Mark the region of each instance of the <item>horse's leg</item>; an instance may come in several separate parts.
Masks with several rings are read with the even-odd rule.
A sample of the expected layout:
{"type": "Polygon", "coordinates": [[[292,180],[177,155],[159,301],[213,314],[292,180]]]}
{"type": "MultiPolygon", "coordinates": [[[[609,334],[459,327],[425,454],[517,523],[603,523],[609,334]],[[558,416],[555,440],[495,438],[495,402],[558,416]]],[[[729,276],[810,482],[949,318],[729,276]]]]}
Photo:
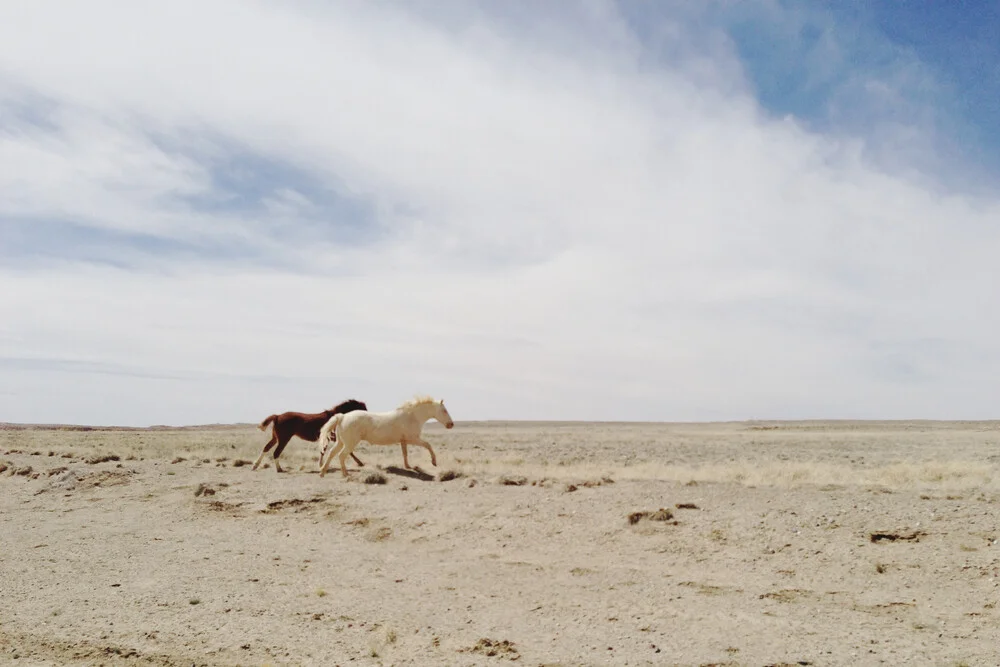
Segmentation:
{"type": "Polygon", "coordinates": [[[352,452],[351,451],[351,456],[355,461],[358,465],[359,467],[363,467],[364,465],[362,461],[352,452]]]}
{"type": "Polygon", "coordinates": [[[411,469],[408,460],[408,456],[407,443],[404,438],[400,443],[402,451],[403,460],[404,468],[408,470],[411,469]]]}
{"type": "Polygon", "coordinates": [[[290,440],[294,434],[286,433],[282,432],[279,437],[278,444],[273,454],[273,459],[277,473],[283,472],[283,470],[280,466],[278,459],[290,440]]]}
{"type": "Polygon", "coordinates": [[[343,448],[339,455],[339,459],[343,477],[346,478],[348,477],[346,466],[346,460],[349,455],[353,455],[353,449],[357,443],[355,442],[349,444],[345,443],[343,448]]]}
{"type": "Polygon", "coordinates": [[[346,461],[348,454],[346,449],[340,452],[339,459],[343,477],[346,478],[348,477],[346,466],[346,461]]]}
{"type": "Polygon", "coordinates": [[[341,451],[343,447],[343,440],[339,438],[337,443],[330,452],[329,455],[322,466],[320,470],[320,475],[321,477],[325,476],[326,471],[331,462],[336,454],[341,451]]]}
{"type": "Polygon", "coordinates": [[[252,470],[256,470],[261,463],[265,455],[278,441],[277,431],[276,427],[272,427],[272,435],[270,440],[264,447],[261,453],[253,465],[252,470]]]}
{"type": "Polygon", "coordinates": [[[427,449],[431,456],[431,461],[432,465],[436,467],[436,456],[430,444],[422,439],[419,439],[415,442],[427,449]]]}

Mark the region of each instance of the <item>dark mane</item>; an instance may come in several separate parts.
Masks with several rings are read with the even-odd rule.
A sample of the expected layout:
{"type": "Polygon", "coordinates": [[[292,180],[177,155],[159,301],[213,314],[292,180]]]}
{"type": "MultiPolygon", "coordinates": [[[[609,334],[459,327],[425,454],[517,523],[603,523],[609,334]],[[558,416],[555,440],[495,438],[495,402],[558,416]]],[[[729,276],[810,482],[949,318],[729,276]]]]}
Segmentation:
{"type": "Polygon", "coordinates": [[[340,403],[331,409],[326,411],[331,417],[335,414],[345,413],[357,410],[362,410],[367,411],[367,407],[364,402],[353,399],[349,399],[340,403]]]}

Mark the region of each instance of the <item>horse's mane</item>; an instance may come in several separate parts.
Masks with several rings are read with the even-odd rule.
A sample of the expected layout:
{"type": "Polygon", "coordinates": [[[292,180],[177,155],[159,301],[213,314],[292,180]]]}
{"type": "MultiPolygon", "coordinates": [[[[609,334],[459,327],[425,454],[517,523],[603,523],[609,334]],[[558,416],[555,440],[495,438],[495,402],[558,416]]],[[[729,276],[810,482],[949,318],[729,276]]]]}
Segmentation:
{"type": "Polygon", "coordinates": [[[331,412],[336,413],[342,411],[346,407],[350,405],[357,405],[364,406],[360,409],[367,409],[366,404],[363,402],[356,399],[348,399],[338,404],[326,412],[331,412]]]}
{"type": "Polygon", "coordinates": [[[399,406],[399,409],[413,408],[423,404],[435,403],[438,401],[430,395],[420,395],[406,401],[399,406]]]}

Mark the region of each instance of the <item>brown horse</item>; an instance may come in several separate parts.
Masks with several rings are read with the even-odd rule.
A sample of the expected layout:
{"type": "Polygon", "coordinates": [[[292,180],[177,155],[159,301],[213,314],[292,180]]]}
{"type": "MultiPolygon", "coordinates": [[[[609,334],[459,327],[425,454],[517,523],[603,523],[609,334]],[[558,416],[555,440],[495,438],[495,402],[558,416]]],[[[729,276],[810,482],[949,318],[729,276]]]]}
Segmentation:
{"type": "MultiPolygon", "coordinates": [[[[295,412],[287,412],[268,416],[258,427],[265,431],[267,426],[273,422],[272,435],[270,440],[265,446],[251,469],[256,470],[262,461],[266,453],[277,443],[273,456],[276,472],[283,472],[278,461],[279,457],[293,435],[310,442],[317,442],[322,427],[333,415],[347,413],[356,410],[367,410],[366,403],[350,399],[339,404],[333,408],[320,413],[310,414],[295,412]]],[[[358,457],[352,456],[359,467],[364,465],[358,457]]]]}

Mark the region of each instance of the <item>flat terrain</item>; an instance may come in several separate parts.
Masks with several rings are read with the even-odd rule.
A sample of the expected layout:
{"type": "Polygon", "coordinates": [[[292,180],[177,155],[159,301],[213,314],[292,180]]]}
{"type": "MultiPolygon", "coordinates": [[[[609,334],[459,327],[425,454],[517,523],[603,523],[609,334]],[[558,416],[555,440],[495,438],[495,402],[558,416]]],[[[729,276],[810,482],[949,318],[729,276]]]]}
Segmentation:
{"type": "Polygon", "coordinates": [[[439,455],[436,469],[423,449],[413,447],[409,458],[423,473],[402,472],[399,447],[358,446],[365,467],[318,477],[315,444],[294,440],[281,458],[287,473],[249,467],[268,437],[252,426],[136,430],[3,427],[0,439],[0,665],[504,665],[984,665],[1000,665],[1000,422],[758,422],[716,424],[459,423],[451,432],[430,423],[424,433],[439,455]],[[386,484],[364,483],[372,472],[381,472],[386,484]],[[460,476],[440,482],[446,470],[460,476]]]}

